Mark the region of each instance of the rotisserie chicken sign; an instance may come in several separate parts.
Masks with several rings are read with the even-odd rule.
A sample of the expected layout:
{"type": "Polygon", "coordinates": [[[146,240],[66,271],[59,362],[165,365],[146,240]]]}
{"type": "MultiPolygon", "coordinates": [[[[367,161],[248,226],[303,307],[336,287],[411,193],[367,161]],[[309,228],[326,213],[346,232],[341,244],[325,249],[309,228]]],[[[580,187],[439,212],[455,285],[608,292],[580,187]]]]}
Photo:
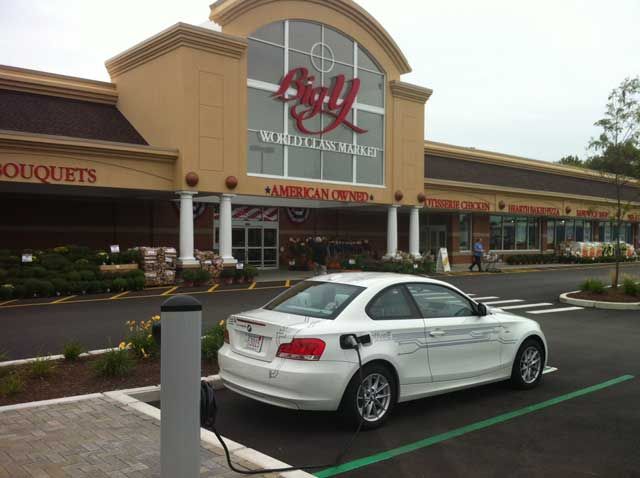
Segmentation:
{"type": "Polygon", "coordinates": [[[358,134],[365,134],[367,130],[360,128],[348,120],[348,116],[356,100],[361,84],[360,79],[354,78],[347,82],[345,76],[341,74],[336,76],[332,87],[314,86],[315,77],[304,67],[299,67],[291,70],[285,75],[273,97],[278,101],[292,104],[290,108],[290,114],[294,121],[297,129],[308,137],[263,130],[258,131],[261,142],[290,146],[376,158],[377,154],[377,148],[313,137],[327,134],[342,125],[358,134]],[[308,121],[316,117],[323,114],[333,119],[325,127],[319,130],[310,129],[308,121]],[[343,89],[346,93],[343,97],[343,89]]]}

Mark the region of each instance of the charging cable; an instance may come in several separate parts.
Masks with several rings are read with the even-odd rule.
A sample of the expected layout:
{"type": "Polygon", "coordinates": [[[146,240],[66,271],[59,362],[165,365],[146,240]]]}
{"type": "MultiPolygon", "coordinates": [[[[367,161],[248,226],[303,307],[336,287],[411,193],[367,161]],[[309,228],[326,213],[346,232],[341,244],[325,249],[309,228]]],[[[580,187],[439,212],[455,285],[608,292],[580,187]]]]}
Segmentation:
{"type": "MultiPolygon", "coordinates": [[[[230,469],[237,473],[245,475],[253,475],[267,473],[275,473],[292,471],[297,470],[309,470],[329,468],[339,466],[346,455],[349,452],[361,430],[364,419],[360,412],[359,423],[354,433],[341,452],[336,456],[335,460],[331,463],[319,465],[305,465],[293,467],[253,470],[245,470],[236,468],[232,462],[228,448],[222,437],[214,425],[211,425],[211,429],[220,442],[224,450],[227,462],[230,469]]],[[[360,351],[360,344],[354,333],[346,336],[344,342],[351,348],[355,350],[358,358],[360,386],[361,387],[364,381],[362,366],[362,361],[360,351]]]]}

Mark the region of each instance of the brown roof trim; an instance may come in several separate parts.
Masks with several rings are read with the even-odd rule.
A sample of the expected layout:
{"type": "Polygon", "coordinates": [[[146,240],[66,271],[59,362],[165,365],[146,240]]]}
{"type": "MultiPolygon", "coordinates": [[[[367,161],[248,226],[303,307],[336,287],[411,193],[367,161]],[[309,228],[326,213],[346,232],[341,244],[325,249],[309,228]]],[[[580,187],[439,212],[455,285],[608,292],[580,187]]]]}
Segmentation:
{"type": "Polygon", "coordinates": [[[427,102],[433,93],[433,90],[408,83],[394,80],[390,82],[391,93],[395,97],[423,104],[427,102]]]}
{"type": "MultiPolygon", "coordinates": [[[[564,200],[568,199],[593,203],[610,204],[617,204],[615,199],[600,197],[553,192],[491,185],[487,184],[475,183],[441,179],[425,178],[424,185],[427,193],[431,187],[451,189],[463,191],[490,192],[495,194],[497,190],[501,193],[531,196],[538,196],[546,198],[551,198],[559,200],[564,200]]],[[[640,206],[640,202],[630,202],[630,205],[636,205],[640,206]]]]}
{"type": "MultiPolygon", "coordinates": [[[[380,23],[363,8],[351,0],[304,0],[304,3],[314,3],[333,10],[339,15],[346,16],[365,30],[377,41],[394,63],[400,74],[408,73],[412,71],[409,63],[397,44],[380,23]]],[[[277,0],[219,0],[210,5],[211,11],[209,18],[223,27],[244,13],[263,4],[272,3],[277,0]]]]}
{"type": "Polygon", "coordinates": [[[215,53],[234,58],[240,58],[247,48],[247,40],[205,28],[182,23],[176,24],[111,58],[104,63],[111,77],[115,77],[169,52],[180,47],[187,47],[215,53]]]}
{"type": "MultiPolygon", "coordinates": [[[[430,141],[424,141],[424,147],[425,155],[434,155],[454,159],[479,162],[522,169],[536,170],[547,173],[569,176],[574,177],[578,177],[606,182],[611,182],[607,175],[598,171],[577,167],[563,165],[512,155],[436,142],[430,141]]],[[[640,184],[640,181],[631,180],[631,183],[640,184]]]]}
{"type": "Polygon", "coordinates": [[[53,96],[62,97],[85,101],[116,105],[118,99],[117,86],[111,83],[79,78],[40,71],[4,65],[0,65],[0,89],[11,90],[53,96]]]}
{"type": "Polygon", "coordinates": [[[152,161],[173,162],[179,158],[179,150],[149,146],[94,140],[39,134],[26,133],[4,130],[0,130],[0,150],[13,150],[33,152],[42,152],[50,154],[60,153],[84,156],[101,156],[152,161]]]}

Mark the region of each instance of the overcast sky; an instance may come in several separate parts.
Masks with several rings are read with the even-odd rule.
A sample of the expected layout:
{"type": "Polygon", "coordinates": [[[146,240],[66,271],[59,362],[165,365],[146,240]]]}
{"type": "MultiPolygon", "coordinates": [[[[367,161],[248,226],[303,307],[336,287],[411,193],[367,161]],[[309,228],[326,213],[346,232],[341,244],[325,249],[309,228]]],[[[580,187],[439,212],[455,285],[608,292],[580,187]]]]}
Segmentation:
{"type": "MultiPolygon", "coordinates": [[[[434,94],[427,105],[426,132],[427,139],[553,161],[567,154],[585,155],[586,142],[598,132],[592,125],[602,114],[608,93],[626,77],[640,74],[640,0],[541,0],[526,2],[510,0],[358,0],[388,30],[405,54],[414,71],[403,80],[434,89],[434,94]]],[[[103,61],[178,21],[199,24],[207,21],[211,0],[0,0],[0,64],[4,64],[109,81],[103,61]]]]}

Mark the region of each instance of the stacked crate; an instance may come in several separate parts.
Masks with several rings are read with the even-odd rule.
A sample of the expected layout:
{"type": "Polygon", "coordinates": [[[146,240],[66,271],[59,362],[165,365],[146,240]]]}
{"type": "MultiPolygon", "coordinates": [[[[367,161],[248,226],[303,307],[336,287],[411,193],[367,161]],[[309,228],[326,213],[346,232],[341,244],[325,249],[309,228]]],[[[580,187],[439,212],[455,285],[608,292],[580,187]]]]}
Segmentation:
{"type": "Polygon", "coordinates": [[[212,279],[218,278],[223,268],[223,261],[221,257],[212,251],[205,251],[195,250],[194,254],[196,259],[199,263],[202,269],[208,271],[211,275],[212,279]]]}
{"type": "Polygon", "coordinates": [[[142,258],[142,268],[145,274],[145,287],[174,285],[176,280],[176,272],[177,252],[175,248],[160,247],[156,248],[150,247],[141,247],[137,249],[141,252],[142,258]]]}

